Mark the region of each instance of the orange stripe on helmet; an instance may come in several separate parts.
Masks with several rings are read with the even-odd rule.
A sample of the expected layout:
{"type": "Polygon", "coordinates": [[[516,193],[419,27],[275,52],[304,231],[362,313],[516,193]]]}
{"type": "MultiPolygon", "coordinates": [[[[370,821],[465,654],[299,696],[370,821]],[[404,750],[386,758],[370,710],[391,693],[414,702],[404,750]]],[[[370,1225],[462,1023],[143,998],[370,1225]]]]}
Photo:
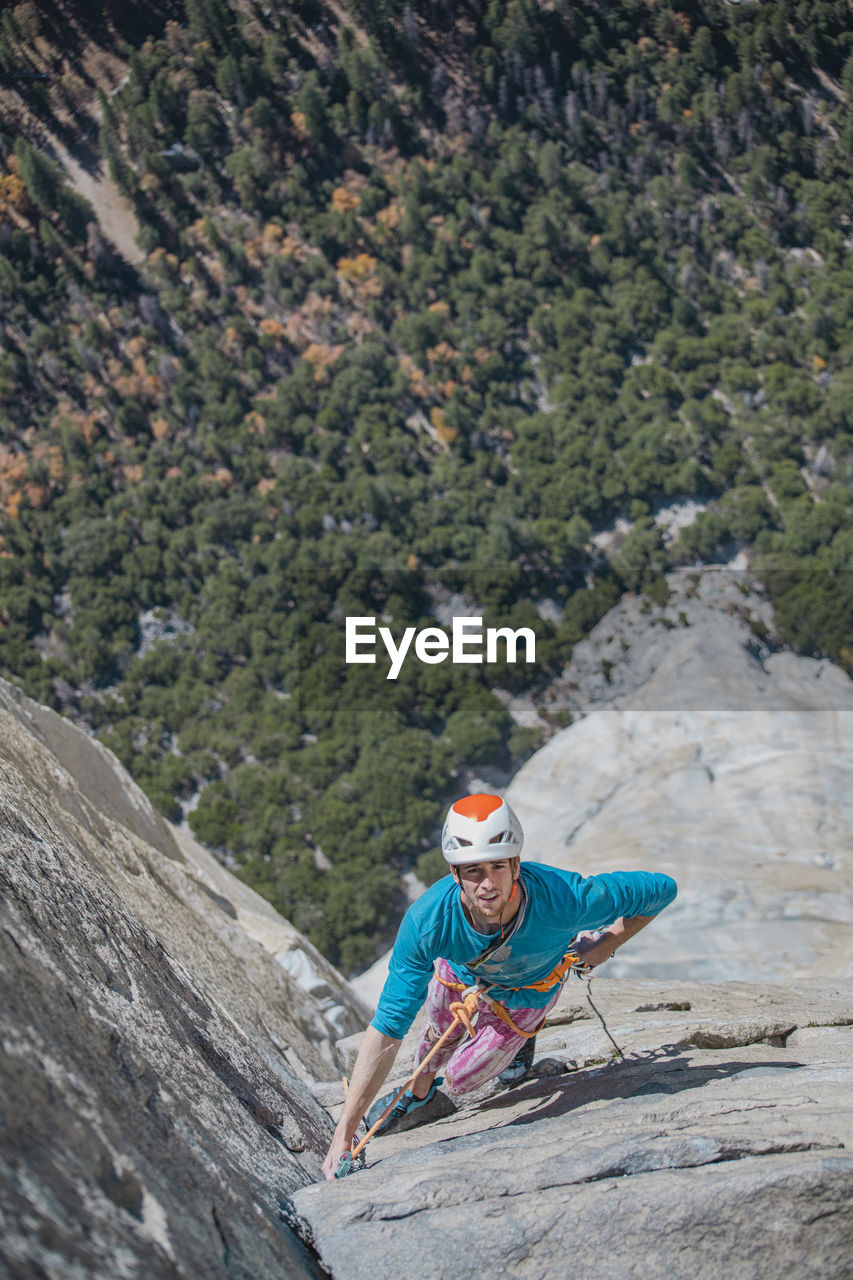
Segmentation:
{"type": "Polygon", "coordinates": [[[478,821],[483,821],[493,812],[500,807],[503,802],[499,796],[485,793],[475,793],[456,801],[452,807],[455,812],[463,817],[478,821]]]}

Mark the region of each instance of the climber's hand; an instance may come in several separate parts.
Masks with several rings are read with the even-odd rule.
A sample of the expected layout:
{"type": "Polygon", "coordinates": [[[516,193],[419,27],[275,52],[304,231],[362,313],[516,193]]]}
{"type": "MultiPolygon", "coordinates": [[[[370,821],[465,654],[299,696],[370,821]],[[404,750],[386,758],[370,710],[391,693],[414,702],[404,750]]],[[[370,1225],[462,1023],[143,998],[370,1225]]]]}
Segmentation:
{"type": "Polygon", "coordinates": [[[616,939],[607,931],[584,931],[576,936],[573,944],[580,956],[586,970],[591,970],[602,964],[610,958],[616,949],[616,939]]]}

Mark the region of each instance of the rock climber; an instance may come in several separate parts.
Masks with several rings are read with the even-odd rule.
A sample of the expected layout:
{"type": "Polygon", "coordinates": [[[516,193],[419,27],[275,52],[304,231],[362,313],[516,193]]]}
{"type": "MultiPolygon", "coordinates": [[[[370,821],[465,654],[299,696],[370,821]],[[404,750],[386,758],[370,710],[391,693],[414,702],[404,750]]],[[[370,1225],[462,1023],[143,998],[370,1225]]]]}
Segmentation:
{"type": "MultiPolygon", "coordinates": [[[[603,873],[586,877],[544,864],[521,861],[523,834],[518,818],[504,798],[480,792],[460,798],[449,808],[440,843],[451,873],[430,887],[408,910],[400,926],[376,1012],[367,1029],[352,1074],[344,1107],[322,1170],[327,1179],[333,1178],[363,1116],[391,1069],[402,1040],[425,1001],[426,1018],[415,1051],[416,1068],[454,1019],[449,1004],[474,983],[484,990],[473,1040],[461,1025],[402,1096],[378,1132],[387,1133],[422,1107],[424,1121],[433,1117],[427,1104],[435,1097],[441,1070],[452,1094],[470,1092],[496,1076],[509,1085],[523,1078],[532,1063],[534,1038],[558,998],[572,961],[565,955],[571,942],[589,971],[603,963],[675,898],[676,882],[667,875],[641,871],[603,873]]],[[[377,1101],[365,1119],[369,1127],[396,1096],[391,1093],[377,1101]]]]}

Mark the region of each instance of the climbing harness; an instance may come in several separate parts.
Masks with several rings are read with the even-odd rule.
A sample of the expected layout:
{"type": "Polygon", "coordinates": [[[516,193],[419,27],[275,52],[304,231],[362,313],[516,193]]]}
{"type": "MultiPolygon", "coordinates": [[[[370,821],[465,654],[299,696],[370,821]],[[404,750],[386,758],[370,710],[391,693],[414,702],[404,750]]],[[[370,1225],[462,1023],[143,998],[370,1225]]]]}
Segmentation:
{"type": "MultiPolygon", "coordinates": [[[[499,986],[501,990],[521,991],[530,989],[542,993],[552,990],[556,986],[563,984],[570,971],[575,971],[580,977],[585,968],[578,952],[569,948],[557,966],[543,979],[538,982],[517,987],[508,987],[492,982],[478,990],[494,1014],[517,1035],[526,1038],[534,1038],[544,1025],[547,1015],[543,1016],[541,1023],[532,1031],[526,1031],[517,1025],[504,1005],[488,994],[494,987],[499,986]]],[[[466,989],[463,983],[448,981],[441,977],[436,968],[434,975],[438,982],[448,988],[462,992],[466,989]]],[[[449,1008],[455,1009],[452,1003],[449,1008]]]]}
{"type": "MultiPolygon", "coordinates": [[[[505,1006],[487,994],[488,988],[482,988],[478,987],[477,990],[480,997],[484,999],[492,1011],[516,1034],[525,1038],[533,1038],[544,1024],[544,1019],[534,1031],[528,1032],[517,1026],[505,1006]]],[[[449,989],[461,992],[465,990],[464,984],[460,982],[455,982],[444,979],[436,970],[434,975],[438,982],[449,989]]],[[[453,1001],[450,1006],[451,1011],[455,1010],[453,1001]]]]}

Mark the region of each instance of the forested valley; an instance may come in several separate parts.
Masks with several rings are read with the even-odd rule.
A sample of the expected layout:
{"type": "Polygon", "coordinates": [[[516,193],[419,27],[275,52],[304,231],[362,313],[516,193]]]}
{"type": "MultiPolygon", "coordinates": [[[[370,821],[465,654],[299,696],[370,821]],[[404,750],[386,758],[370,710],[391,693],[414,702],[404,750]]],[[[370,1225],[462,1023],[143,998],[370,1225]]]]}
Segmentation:
{"type": "Polygon", "coordinates": [[[665,600],[667,569],[747,560],[775,604],[780,644],[853,668],[853,22],[847,0],[456,1],[176,0],[119,6],[25,0],[0,15],[0,674],[90,729],[117,754],[166,816],[190,827],[348,973],[372,961],[400,907],[402,873],[436,874],[435,832],[444,806],[470,770],[512,771],[557,726],[543,707],[541,731],[513,723],[506,695],[540,689],[565,665],[573,647],[627,590],[665,600]],[[485,625],[536,628],[537,664],[406,664],[394,682],[383,665],[344,665],[344,618],[371,615],[398,631],[445,622],[451,613],[482,615],[485,625]],[[115,250],[57,162],[55,140],[107,170],[133,207],[143,261],[131,265],[115,250]],[[660,508],[693,500],[700,514],[671,539],[654,518],[660,508]],[[629,527],[605,555],[593,539],[620,519],[629,527]]]}

